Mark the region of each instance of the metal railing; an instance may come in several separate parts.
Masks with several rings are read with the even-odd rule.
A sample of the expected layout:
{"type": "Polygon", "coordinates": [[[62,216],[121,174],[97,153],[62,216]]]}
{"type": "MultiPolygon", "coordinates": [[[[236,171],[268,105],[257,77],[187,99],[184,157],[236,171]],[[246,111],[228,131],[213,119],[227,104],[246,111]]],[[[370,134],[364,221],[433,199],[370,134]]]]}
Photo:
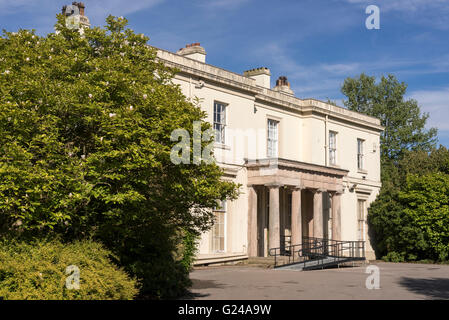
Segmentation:
{"type": "Polygon", "coordinates": [[[273,248],[269,250],[269,255],[274,257],[274,266],[276,267],[303,263],[303,268],[305,268],[307,261],[315,260],[317,262],[315,266],[319,268],[328,265],[342,263],[348,261],[365,260],[365,241],[346,241],[308,237],[303,237],[303,241],[302,244],[289,245],[285,244],[279,248],[273,248]]]}
{"type": "Polygon", "coordinates": [[[291,241],[291,236],[281,236],[281,240],[282,240],[280,244],[281,246],[281,251],[284,256],[287,256],[291,254],[291,251],[289,250],[292,244],[291,241]]]}

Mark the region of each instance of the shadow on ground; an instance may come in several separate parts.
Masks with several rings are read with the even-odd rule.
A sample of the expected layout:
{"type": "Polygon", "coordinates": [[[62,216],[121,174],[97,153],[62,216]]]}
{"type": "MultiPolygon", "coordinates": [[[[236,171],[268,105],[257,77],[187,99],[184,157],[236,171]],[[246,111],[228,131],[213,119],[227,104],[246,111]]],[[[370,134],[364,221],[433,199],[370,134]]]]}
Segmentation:
{"type": "Polygon", "coordinates": [[[399,284],[404,287],[408,290],[418,294],[424,295],[432,299],[440,299],[449,300],[449,278],[438,278],[428,279],[412,278],[404,277],[400,280],[399,284]]]}
{"type": "Polygon", "coordinates": [[[216,281],[210,280],[206,280],[192,279],[192,285],[189,291],[185,296],[180,299],[185,300],[192,300],[198,298],[203,298],[211,295],[209,294],[205,294],[196,292],[192,292],[192,291],[199,290],[215,288],[220,288],[218,289],[224,288],[224,286],[220,284],[216,283],[216,281]]]}

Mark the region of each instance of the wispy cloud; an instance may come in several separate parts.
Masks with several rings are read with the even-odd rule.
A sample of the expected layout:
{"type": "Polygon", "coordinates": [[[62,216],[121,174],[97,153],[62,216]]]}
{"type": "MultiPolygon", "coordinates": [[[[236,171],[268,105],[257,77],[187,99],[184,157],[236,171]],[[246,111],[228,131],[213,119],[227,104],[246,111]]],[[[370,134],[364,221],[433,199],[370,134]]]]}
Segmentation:
{"type": "Polygon", "coordinates": [[[401,14],[402,19],[407,20],[407,22],[413,24],[427,25],[438,29],[445,30],[449,30],[449,0],[379,0],[375,1],[371,0],[339,0],[347,3],[357,5],[361,7],[374,4],[380,6],[381,13],[397,13],[401,14]]]}
{"type": "Polygon", "coordinates": [[[212,9],[218,9],[216,8],[224,9],[228,8],[229,9],[233,9],[249,2],[253,0],[196,0],[195,4],[201,7],[212,9]]]}
{"type": "Polygon", "coordinates": [[[366,5],[366,6],[374,4],[382,8],[382,10],[389,11],[406,11],[408,12],[413,11],[424,10],[438,7],[443,8],[447,6],[449,2],[448,0],[394,0],[375,0],[377,1],[369,0],[343,0],[343,1],[354,4],[366,5]]]}
{"type": "MultiPolygon", "coordinates": [[[[73,1],[67,0],[17,0],[13,1],[7,0],[0,0],[0,17],[19,13],[27,18],[36,22],[36,29],[47,29],[53,25],[47,26],[48,21],[54,21],[55,13],[60,13],[63,5],[69,4],[73,1]]],[[[104,25],[105,18],[110,14],[118,16],[125,16],[155,6],[165,0],[134,0],[130,1],[116,0],[84,0],[86,7],[86,14],[94,25],[104,25]]]]}
{"type": "Polygon", "coordinates": [[[400,79],[406,76],[413,76],[445,72],[449,72],[449,65],[444,65],[444,58],[426,59],[396,58],[388,55],[380,56],[375,59],[371,59],[355,61],[345,60],[340,60],[334,63],[326,63],[312,62],[308,61],[289,53],[293,51],[287,46],[275,42],[271,42],[260,48],[252,53],[255,57],[258,53],[264,55],[265,61],[270,61],[269,67],[277,73],[275,77],[282,74],[288,77],[297,96],[302,98],[309,97],[314,97],[324,99],[331,97],[341,97],[340,88],[346,78],[356,76],[363,72],[371,75],[380,76],[389,73],[393,73],[400,79]]]}
{"type": "Polygon", "coordinates": [[[89,11],[86,13],[94,19],[100,19],[104,21],[104,18],[110,14],[117,16],[123,16],[144,10],[164,2],[164,0],[134,0],[130,1],[116,0],[96,0],[94,1],[84,1],[89,11]]]}
{"type": "Polygon", "coordinates": [[[436,127],[440,130],[445,131],[449,131],[449,87],[448,87],[437,90],[425,90],[415,91],[410,94],[410,97],[417,100],[423,112],[429,113],[428,126],[431,127],[436,127]]]}
{"type": "Polygon", "coordinates": [[[346,63],[348,64],[341,63],[338,63],[334,64],[324,64],[319,67],[331,74],[339,75],[343,74],[343,75],[351,73],[355,71],[360,70],[360,64],[358,63],[346,63]]]}

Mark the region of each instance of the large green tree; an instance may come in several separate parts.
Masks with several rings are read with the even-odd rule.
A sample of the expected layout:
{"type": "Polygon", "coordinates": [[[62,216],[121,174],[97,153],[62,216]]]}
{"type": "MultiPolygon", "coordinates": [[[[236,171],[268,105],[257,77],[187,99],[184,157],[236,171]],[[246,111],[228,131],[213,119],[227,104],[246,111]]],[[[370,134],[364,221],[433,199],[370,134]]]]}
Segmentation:
{"type": "Polygon", "coordinates": [[[444,260],[448,258],[447,253],[449,241],[446,225],[449,218],[448,200],[448,190],[445,184],[448,180],[449,174],[449,152],[444,146],[430,152],[420,151],[408,151],[404,153],[404,157],[399,161],[395,171],[389,171],[395,175],[385,180],[377,200],[370,205],[368,220],[374,241],[376,251],[379,257],[384,257],[388,260],[398,261],[427,259],[434,260],[444,260]]]}
{"type": "MultiPolygon", "coordinates": [[[[156,51],[147,45],[148,38],[126,28],[127,19],[108,17],[106,28],[87,29],[83,35],[66,27],[63,16],[58,16],[57,31],[44,37],[37,36],[34,31],[21,30],[17,33],[4,32],[0,40],[0,230],[2,236],[40,237],[46,235],[61,235],[67,240],[90,237],[101,240],[118,255],[119,262],[143,281],[143,293],[157,297],[175,296],[184,288],[187,282],[185,273],[175,259],[173,253],[185,234],[196,234],[209,229],[213,222],[211,210],[219,200],[236,197],[238,188],[235,184],[221,180],[222,170],[214,163],[174,164],[169,157],[175,142],[171,141],[171,133],[177,129],[184,129],[193,137],[193,123],[200,120],[202,132],[211,127],[205,121],[205,113],[196,105],[188,101],[171,79],[175,72],[156,59],[156,51]]],[[[203,149],[211,141],[202,141],[203,149]]]]}
{"type": "MultiPolygon", "coordinates": [[[[412,196],[424,188],[417,183],[422,176],[424,181],[429,181],[428,176],[438,172],[447,172],[449,153],[443,146],[439,149],[435,149],[437,129],[426,129],[426,122],[429,115],[421,112],[420,108],[416,100],[405,98],[407,85],[398,81],[394,75],[383,76],[377,83],[375,77],[362,74],[358,77],[346,79],[342,87],[342,93],[346,95],[345,105],[348,109],[360,112],[380,119],[385,129],[381,136],[381,158],[382,188],[379,195],[369,208],[368,220],[374,247],[378,256],[397,261],[436,258],[443,259],[444,253],[435,255],[434,245],[429,242],[431,230],[422,228],[417,219],[417,215],[410,214],[413,206],[412,196]]],[[[413,210],[419,215],[425,212],[413,210]]],[[[430,190],[433,186],[425,186],[430,190]]],[[[422,215],[422,221],[427,219],[422,215]]]]}

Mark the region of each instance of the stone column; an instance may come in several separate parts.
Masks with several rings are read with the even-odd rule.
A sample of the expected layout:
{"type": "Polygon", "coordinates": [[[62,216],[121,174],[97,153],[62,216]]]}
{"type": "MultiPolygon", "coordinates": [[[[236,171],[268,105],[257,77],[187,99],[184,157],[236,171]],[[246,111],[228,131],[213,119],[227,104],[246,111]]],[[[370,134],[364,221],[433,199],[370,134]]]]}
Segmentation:
{"type": "Polygon", "coordinates": [[[257,193],[254,186],[248,186],[248,257],[254,257],[258,256],[258,239],[257,234],[258,236],[257,221],[257,193]]]}
{"type": "Polygon", "coordinates": [[[294,188],[292,193],[291,216],[291,244],[294,245],[302,244],[302,215],[301,192],[302,188],[294,188]]]}
{"type": "Polygon", "coordinates": [[[333,192],[332,195],[332,239],[335,240],[342,240],[341,237],[341,196],[342,192],[338,191],[340,192],[333,192]]]}
{"type": "Polygon", "coordinates": [[[313,190],[314,195],[313,200],[313,237],[318,238],[323,238],[323,219],[322,198],[322,194],[324,190],[320,189],[315,189],[317,190],[313,190]]]}
{"type": "Polygon", "coordinates": [[[280,221],[279,198],[279,185],[268,185],[269,191],[270,189],[269,204],[269,249],[276,248],[280,248],[280,221]]]}

